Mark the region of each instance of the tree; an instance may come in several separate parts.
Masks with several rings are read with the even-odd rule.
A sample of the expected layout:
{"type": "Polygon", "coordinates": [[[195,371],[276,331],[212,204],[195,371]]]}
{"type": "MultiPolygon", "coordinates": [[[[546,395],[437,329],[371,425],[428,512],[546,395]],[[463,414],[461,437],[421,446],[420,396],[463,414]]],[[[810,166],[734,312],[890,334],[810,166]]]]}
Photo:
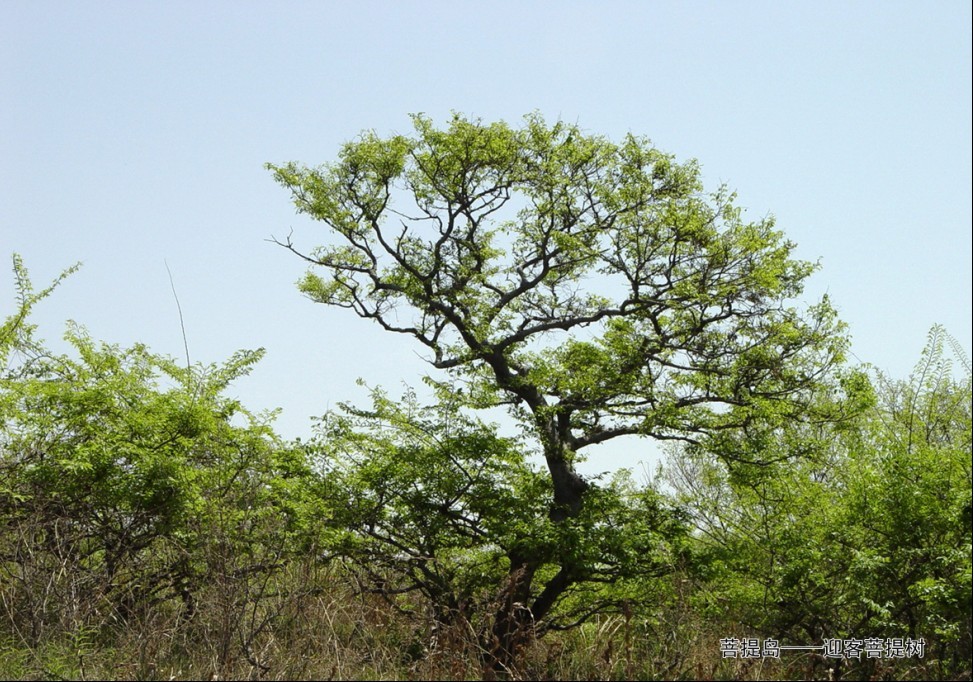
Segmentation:
{"type": "MultiPolygon", "coordinates": [[[[955,345],[965,373],[958,379],[943,349],[949,338],[941,327],[933,327],[916,370],[907,381],[893,380],[877,371],[872,387],[859,375],[862,412],[848,423],[823,429],[821,454],[783,467],[781,462],[747,477],[693,452],[676,450],[668,463],[668,478],[697,526],[699,549],[710,569],[706,591],[712,604],[722,604],[717,615],[751,632],[791,642],[878,637],[924,640],[923,672],[929,679],[955,679],[970,667],[971,617],[971,365],[955,345]]],[[[867,658],[832,663],[837,672],[864,679],[877,677],[879,660],[867,658]]],[[[903,661],[915,676],[917,660],[903,661]]]]}
{"type": "Polygon", "coordinates": [[[372,410],[365,411],[342,404],[343,412],[326,414],[314,443],[322,469],[322,491],[333,522],[324,547],[351,563],[360,582],[404,610],[419,610],[416,598],[406,607],[403,599],[416,592],[429,604],[436,627],[473,618],[477,603],[492,600],[491,590],[502,580],[504,558],[530,550],[540,551],[550,530],[543,512],[547,480],[527,465],[513,440],[499,437],[492,429],[455,411],[456,403],[425,409],[411,391],[398,403],[374,389],[372,410]]]}
{"type": "MultiPolygon", "coordinates": [[[[257,618],[267,594],[267,582],[296,550],[311,474],[298,448],[287,446],[271,431],[267,417],[253,414],[223,393],[232,381],[248,373],[264,351],[240,351],[222,365],[185,367],[138,344],[128,349],[94,342],[80,327],[70,325],[65,336],[76,356],[51,353],[35,336],[30,310],[75,268],[67,270],[48,288],[36,293],[20,258],[13,256],[17,296],[15,312],[0,323],[0,597],[11,636],[32,646],[58,631],[82,632],[112,623],[126,623],[169,601],[181,602],[184,621],[193,618],[200,595],[218,588],[234,589],[226,619],[237,618],[243,655],[256,662],[250,646],[268,623],[257,618]]],[[[235,646],[235,632],[224,633],[221,659],[227,659],[235,646]]]]}
{"type": "MultiPolygon", "coordinates": [[[[728,458],[746,458],[742,443],[769,441],[786,420],[824,420],[836,416],[820,390],[846,347],[842,327],[826,299],[802,312],[788,305],[816,266],[792,258],[793,244],[785,240],[770,218],[747,223],[726,188],[706,195],[695,162],[680,163],[632,134],[618,144],[563,123],[549,125],[538,115],[528,115],[522,128],[455,117],[441,130],[426,116],[415,115],[415,135],[382,138],[370,131],[342,147],[337,163],[311,168],[293,163],[267,166],[292,195],[298,210],[329,227],[330,243],[305,252],[290,237],[280,243],[312,265],[299,288],[314,301],[351,310],[388,331],[413,337],[427,349],[429,362],[465,391],[468,406],[507,406],[537,438],[552,482],[551,520],[561,524],[580,514],[592,486],[574,470],[583,449],[629,434],[702,445],[728,458]]],[[[545,615],[541,596],[567,589],[584,570],[567,551],[540,591],[530,589],[539,565],[529,557],[510,569],[514,590],[535,621],[545,615]]],[[[499,635],[517,628],[499,622],[499,635]]]]}
{"type": "Polygon", "coordinates": [[[878,372],[875,382],[878,403],[849,444],[849,464],[845,482],[848,492],[839,536],[842,543],[854,549],[849,573],[859,592],[850,601],[858,607],[860,623],[874,631],[885,630],[927,640],[928,675],[953,680],[971,669],[972,546],[972,377],[970,360],[939,324],[931,329],[919,362],[908,380],[894,380],[878,372]],[[964,371],[956,371],[944,346],[948,342],[964,371]]]}
{"type": "Polygon", "coordinates": [[[624,474],[590,492],[582,511],[568,523],[553,523],[546,513],[550,479],[524,458],[524,443],[497,435],[496,428],[460,412],[458,395],[431,408],[422,406],[411,390],[397,403],[377,389],[372,391],[373,409],[364,410],[341,404],[341,411],[326,414],[310,447],[320,465],[322,506],[330,520],[320,546],[329,555],[343,559],[364,591],[378,594],[403,613],[424,617],[433,632],[459,624],[461,632],[476,632],[478,651],[490,654],[497,646],[490,628],[491,610],[506,613],[524,608],[512,592],[497,591],[513,566],[523,566],[529,558],[541,566],[553,567],[568,550],[587,571],[577,575],[573,590],[551,589],[534,601],[532,614],[549,614],[539,624],[543,630],[569,628],[613,606],[617,599],[602,586],[636,574],[644,581],[669,573],[674,562],[671,549],[683,537],[685,526],[652,490],[638,490],[624,474]]]}

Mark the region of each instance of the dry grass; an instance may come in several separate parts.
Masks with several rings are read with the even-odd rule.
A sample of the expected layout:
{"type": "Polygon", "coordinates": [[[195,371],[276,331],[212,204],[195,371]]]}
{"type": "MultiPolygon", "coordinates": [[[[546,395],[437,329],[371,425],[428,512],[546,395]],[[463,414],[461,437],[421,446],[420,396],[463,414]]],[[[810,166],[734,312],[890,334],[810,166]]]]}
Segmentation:
{"type": "MultiPolygon", "coordinates": [[[[485,675],[481,645],[483,627],[462,620],[439,628],[419,611],[408,617],[378,596],[356,593],[346,573],[309,563],[285,565],[266,579],[229,572],[211,579],[195,596],[196,611],[188,619],[180,599],[171,599],[123,619],[97,591],[74,586],[69,566],[51,566],[46,582],[36,574],[31,582],[9,580],[9,572],[0,586],[0,679],[128,679],[151,680],[194,679],[402,679],[482,679],[485,675]],[[23,590],[36,591],[31,600],[23,590]]],[[[508,672],[511,679],[583,679],[587,680],[660,679],[728,680],[794,679],[918,679],[943,676],[916,659],[883,663],[860,671],[836,670],[836,665],[814,656],[784,655],[782,659],[721,659],[718,638],[732,634],[718,623],[704,622],[683,604],[675,603],[652,614],[626,612],[599,617],[573,630],[551,633],[526,645],[518,667],[508,672]]]]}

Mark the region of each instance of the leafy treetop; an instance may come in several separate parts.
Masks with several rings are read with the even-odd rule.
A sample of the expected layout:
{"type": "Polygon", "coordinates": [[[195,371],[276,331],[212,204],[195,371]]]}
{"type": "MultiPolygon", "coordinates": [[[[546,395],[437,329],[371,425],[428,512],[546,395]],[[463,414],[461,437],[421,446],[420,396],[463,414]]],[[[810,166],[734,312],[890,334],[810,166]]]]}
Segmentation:
{"type": "Polygon", "coordinates": [[[817,419],[817,387],[842,356],[847,341],[827,299],[801,313],[785,302],[798,295],[815,265],[791,258],[793,245],[775,230],[772,217],[747,223],[726,188],[705,194],[696,162],[680,163],[632,134],[617,143],[561,122],[549,125],[538,115],[528,115],[522,128],[454,116],[443,130],[425,116],[415,115],[415,135],[383,138],[369,131],[343,147],[336,163],[315,168],[295,164],[269,165],[277,180],[291,191],[298,210],[327,225],[332,236],[327,245],[302,252],[289,237],[280,243],[313,265],[299,285],[312,300],[349,309],[390,331],[412,336],[429,350],[431,364],[465,383],[470,405],[510,404],[539,438],[554,482],[555,514],[577,514],[587,485],[573,470],[575,452],[622,435],[640,434],[719,447],[732,457],[739,443],[722,435],[794,418],[817,419]]]}

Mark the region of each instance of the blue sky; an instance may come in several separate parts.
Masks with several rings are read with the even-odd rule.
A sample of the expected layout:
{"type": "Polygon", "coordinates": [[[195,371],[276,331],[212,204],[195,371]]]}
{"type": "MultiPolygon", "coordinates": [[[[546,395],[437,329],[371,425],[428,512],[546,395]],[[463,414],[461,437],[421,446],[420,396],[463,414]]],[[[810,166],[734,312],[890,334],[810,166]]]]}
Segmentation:
{"type": "MultiPolygon", "coordinates": [[[[293,287],[304,266],[267,239],[293,230],[303,246],[323,241],[321,228],[294,213],[287,194],[262,166],[266,162],[324,163],[361,130],[409,132],[409,112],[424,112],[442,122],[452,111],[513,123],[532,110],[614,138],[632,132],[649,136],[663,151],[700,161],[709,188],[725,182],[754,219],[773,213],[803,258],[823,263],[807,287],[805,303],[827,292],[850,328],[855,356],[901,378],[911,371],[931,324],[942,323],[970,354],[972,297],[971,6],[969,2],[422,2],[0,2],[0,258],[20,252],[39,285],[79,259],[85,266],[37,310],[44,337],[55,341],[69,318],[86,325],[94,337],[123,345],[142,340],[159,352],[182,356],[182,336],[165,264],[172,269],[194,361],[220,361],[238,348],[266,347],[267,358],[232,390],[252,409],[283,407],[278,429],[286,436],[308,436],[311,416],[344,401],[364,401],[357,377],[395,392],[427,371],[418,346],[347,314],[308,302],[293,287]]],[[[634,464],[641,451],[632,447],[624,454],[605,453],[604,462],[634,464]]],[[[0,305],[9,310],[13,292],[10,275],[0,277],[0,305]]]]}

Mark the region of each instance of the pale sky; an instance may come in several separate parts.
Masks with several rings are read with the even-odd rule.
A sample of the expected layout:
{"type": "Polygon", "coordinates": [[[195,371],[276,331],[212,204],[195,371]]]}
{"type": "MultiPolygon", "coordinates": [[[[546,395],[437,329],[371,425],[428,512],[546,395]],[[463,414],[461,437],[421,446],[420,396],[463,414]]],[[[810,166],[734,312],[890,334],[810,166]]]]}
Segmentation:
{"type": "MultiPolygon", "coordinates": [[[[315,165],[333,160],[341,144],[368,128],[382,135],[411,132],[408,113],[423,112],[443,123],[452,111],[513,124],[533,110],[615,139],[633,131],[679,159],[698,158],[709,189],[726,182],[755,220],[772,213],[803,259],[822,261],[802,300],[809,304],[827,292],[850,329],[856,358],[904,379],[916,363],[930,325],[941,322],[971,354],[972,304],[971,2],[490,2],[53,2],[6,0],[0,4],[0,260],[20,252],[39,287],[76,260],[85,265],[36,311],[44,338],[56,343],[68,318],[84,324],[95,338],[124,345],[144,341],[155,351],[182,358],[183,341],[165,264],[173,271],[193,361],[222,361],[238,348],[266,347],[267,358],[229,391],[251,409],[283,408],[277,429],[287,437],[310,435],[310,418],[343,401],[366,402],[356,377],[396,393],[428,372],[419,345],[341,311],[310,303],[294,287],[303,263],[266,240],[294,229],[297,243],[310,247],[325,240],[323,227],[295,214],[287,192],[274,183],[263,163],[293,161],[315,165]]],[[[636,464],[644,450],[602,448],[589,471],[636,464]]],[[[0,271],[0,315],[13,309],[12,275],[7,264],[0,271]]]]}

